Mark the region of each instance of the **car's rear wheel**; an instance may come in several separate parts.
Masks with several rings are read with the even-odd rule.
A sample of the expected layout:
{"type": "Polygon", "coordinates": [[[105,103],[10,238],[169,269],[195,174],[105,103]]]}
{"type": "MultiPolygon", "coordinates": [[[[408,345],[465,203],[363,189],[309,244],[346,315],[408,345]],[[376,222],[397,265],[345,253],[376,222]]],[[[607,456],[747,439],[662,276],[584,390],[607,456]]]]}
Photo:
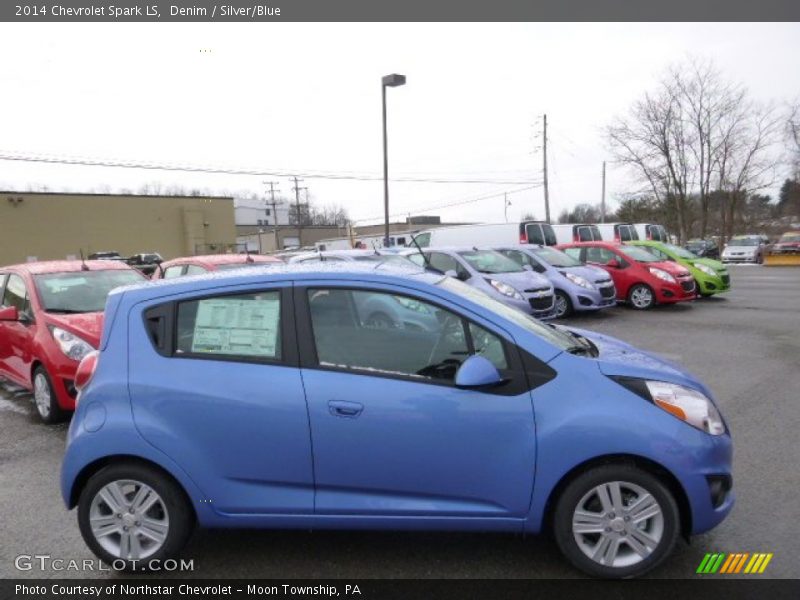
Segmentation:
{"type": "Polygon", "coordinates": [[[564,292],[560,290],[555,290],[554,313],[557,318],[566,317],[572,314],[574,309],[573,308],[572,303],[568,295],[564,292]]]}
{"type": "Polygon", "coordinates": [[[680,513],[672,493],[653,475],[632,465],[614,464],[597,467],[583,473],[568,484],[557,500],[553,522],[556,541],[560,549],[573,565],[590,575],[609,578],[623,578],[639,576],[661,563],[671,552],[677,540],[680,528],[680,513]]]}
{"type": "Polygon", "coordinates": [[[92,552],[107,564],[127,570],[147,570],[149,564],[176,556],[185,545],[193,529],[193,511],[185,494],[178,484],[157,469],[136,463],[120,463],[103,468],[90,478],[80,496],[78,507],[78,518],[81,534],[92,552]]]}
{"type": "Polygon", "coordinates": [[[35,368],[33,375],[33,401],[38,414],[42,421],[47,424],[53,424],[62,421],[66,415],[65,411],[58,404],[57,397],[52,384],[52,381],[44,367],[40,365],[35,368]]]}
{"type": "Polygon", "coordinates": [[[628,295],[628,301],[636,310],[646,310],[652,308],[656,303],[654,291],[647,284],[636,284],[630,288],[628,295]]]}

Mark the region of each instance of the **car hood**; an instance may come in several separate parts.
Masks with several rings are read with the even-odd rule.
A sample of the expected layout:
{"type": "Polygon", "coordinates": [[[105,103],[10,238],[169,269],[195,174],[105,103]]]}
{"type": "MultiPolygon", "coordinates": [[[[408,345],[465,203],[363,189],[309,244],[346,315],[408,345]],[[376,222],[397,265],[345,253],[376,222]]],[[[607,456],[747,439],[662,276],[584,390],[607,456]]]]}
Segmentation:
{"type": "Polygon", "coordinates": [[[683,259],[688,262],[694,264],[702,264],[711,268],[716,271],[722,271],[726,269],[725,265],[719,261],[713,259],[703,258],[699,258],[697,259],[683,259]]]}
{"type": "Polygon", "coordinates": [[[566,273],[568,272],[582,277],[593,283],[603,280],[610,280],[610,275],[604,270],[586,266],[577,266],[573,267],[554,267],[557,271],[566,273]]]}
{"type": "Polygon", "coordinates": [[[616,338],[591,331],[570,327],[569,330],[588,339],[596,345],[599,351],[599,356],[595,359],[601,372],[608,376],[622,376],[656,380],[682,385],[699,390],[711,398],[710,392],[701,381],[678,365],[660,357],[637,348],[616,338]]]}
{"type": "Polygon", "coordinates": [[[534,272],[525,271],[521,272],[501,273],[494,274],[480,273],[479,275],[484,278],[496,280],[509,285],[520,291],[533,288],[551,288],[551,283],[547,278],[534,272]]]}
{"type": "Polygon", "coordinates": [[[757,246],[744,246],[728,245],[724,248],[723,253],[733,251],[738,251],[753,252],[753,253],[757,250],[757,246]]]}
{"type": "Polygon", "coordinates": [[[47,314],[45,320],[49,324],[62,328],[78,336],[88,342],[95,348],[99,348],[100,338],[102,333],[104,312],[96,312],[94,313],[64,314],[47,314]]]}

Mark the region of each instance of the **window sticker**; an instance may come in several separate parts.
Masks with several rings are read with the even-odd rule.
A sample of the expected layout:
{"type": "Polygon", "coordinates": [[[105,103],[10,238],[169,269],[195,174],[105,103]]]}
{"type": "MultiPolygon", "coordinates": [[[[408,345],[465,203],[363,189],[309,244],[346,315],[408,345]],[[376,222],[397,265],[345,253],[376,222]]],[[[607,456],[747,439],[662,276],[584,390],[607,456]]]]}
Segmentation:
{"type": "Polygon", "coordinates": [[[228,355],[276,357],[280,311],[279,298],[276,294],[249,299],[235,298],[217,298],[204,300],[199,303],[196,317],[191,351],[197,353],[211,353],[228,355]]]}

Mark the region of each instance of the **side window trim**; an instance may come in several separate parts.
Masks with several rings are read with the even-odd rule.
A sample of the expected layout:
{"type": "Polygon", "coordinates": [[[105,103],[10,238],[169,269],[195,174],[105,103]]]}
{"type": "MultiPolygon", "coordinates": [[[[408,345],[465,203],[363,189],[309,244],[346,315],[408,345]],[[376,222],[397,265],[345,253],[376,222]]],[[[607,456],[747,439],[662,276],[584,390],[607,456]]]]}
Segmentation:
{"type": "MultiPolygon", "coordinates": [[[[316,283],[299,286],[295,285],[293,289],[296,320],[295,325],[297,333],[297,347],[299,351],[299,366],[303,369],[340,372],[360,376],[383,377],[403,381],[454,388],[454,382],[432,379],[424,379],[408,375],[362,371],[352,368],[320,365],[315,345],[308,294],[308,289],[340,289],[356,291],[369,291],[406,296],[441,308],[457,315],[461,320],[463,326],[468,332],[470,323],[484,329],[501,340],[508,367],[500,373],[508,376],[507,383],[486,393],[499,396],[508,395],[517,395],[542,384],[541,382],[532,385],[523,365],[523,357],[527,357],[525,364],[538,361],[520,348],[507,332],[500,333],[489,323],[485,323],[467,316],[463,312],[448,307],[433,299],[415,294],[413,290],[405,291],[380,287],[364,287],[322,281],[316,283]]],[[[470,333],[466,338],[470,352],[474,352],[474,343],[470,333]]]]}

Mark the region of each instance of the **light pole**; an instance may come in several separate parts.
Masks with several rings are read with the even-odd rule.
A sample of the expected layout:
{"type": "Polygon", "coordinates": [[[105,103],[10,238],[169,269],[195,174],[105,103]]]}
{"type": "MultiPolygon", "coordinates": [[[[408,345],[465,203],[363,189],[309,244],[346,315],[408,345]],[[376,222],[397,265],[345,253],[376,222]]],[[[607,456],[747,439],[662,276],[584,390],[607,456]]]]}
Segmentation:
{"type": "Polygon", "coordinates": [[[402,86],[406,83],[406,76],[397,74],[392,74],[382,77],[382,113],[383,135],[383,162],[384,184],[385,233],[384,242],[384,247],[389,247],[390,241],[389,210],[388,166],[388,154],[387,121],[386,88],[402,86]]]}

